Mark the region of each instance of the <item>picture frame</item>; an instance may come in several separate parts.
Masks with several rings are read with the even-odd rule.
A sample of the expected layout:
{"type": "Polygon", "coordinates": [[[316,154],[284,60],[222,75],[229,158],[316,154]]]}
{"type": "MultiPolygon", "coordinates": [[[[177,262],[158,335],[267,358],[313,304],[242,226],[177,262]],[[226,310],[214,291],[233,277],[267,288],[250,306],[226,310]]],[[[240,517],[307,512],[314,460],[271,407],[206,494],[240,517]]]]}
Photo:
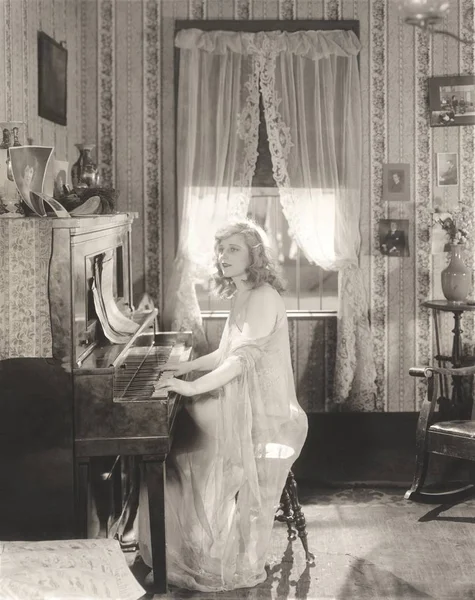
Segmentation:
{"type": "Polygon", "coordinates": [[[436,184],[438,187],[455,186],[459,185],[458,153],[453,152],[436,153],[436,184]]]}
{"type": "Polygon", "coordinates": [[[409,248],[408,244],[409,236],[409,219],[381,219],[379,222],[379,247],[382,254],[389,257],[409,257],[409,248]]]}
{"type": "Polygon", "coordinates": [[[11,167],[14,181],[23,201],[33,212],[42,216],[46,214],[42,202],[37,200],[33,193],[38,195],[44,192],[43,186],[48,165],[54,148],[50,146],[27,146],[10,147],[9,151],[11,160],[11,167]]]}
{"type": "MultiPolygon", "coordinates": [[[[52,162],[52,190],[50,195],[57,199],[61,199],[65,194],[67,189],[70,184],[70,180],[69,176],[70,170],[68,161],[62,161],[55,159],[52,162]]],[[[47,193],[49,192],[45,190],[47,193]]]]}
{"type": "Polygon", "coordinates": [[[410,163],[389,163],[387,164],[383,164],[383,200],[392,201],[401,201],[406,202],[410,200],[410,163]]]}
{"type": "Polygon", "coordinates": [[[37,41],[38,51],[38,112],[39,116],[63,126],[67,125],[67,73],[68,53],[65,47],[42,31],[38,31],[37,41]]]}
{"type": "Polygon", "coordinates": [[[443,127],[452,126],[471,125],[475,124],[475,75],[459,75],[455,76],[432,77],[428,79],[430,119],[430,125],[433,127],[443,127]]]}

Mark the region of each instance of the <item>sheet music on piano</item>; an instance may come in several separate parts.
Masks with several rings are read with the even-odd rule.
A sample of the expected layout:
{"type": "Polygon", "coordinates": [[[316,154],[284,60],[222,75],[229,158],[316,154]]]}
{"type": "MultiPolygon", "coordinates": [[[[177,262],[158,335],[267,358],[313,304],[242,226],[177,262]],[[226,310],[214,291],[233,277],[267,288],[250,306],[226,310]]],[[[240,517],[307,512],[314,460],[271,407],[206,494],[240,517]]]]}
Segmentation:
{"type": "Polygon", "coordinates": [[[95,310],[105,335],[111,342],[119,344],[127,343],[132,336],[139,328],[139,324],[130,319],[120,311],[115,301],[113,290],[114,266],[114,261],[112,251],[108,251],[103,254],[95,258],[93,268],[93,277],[92,288],[95,310]]]}

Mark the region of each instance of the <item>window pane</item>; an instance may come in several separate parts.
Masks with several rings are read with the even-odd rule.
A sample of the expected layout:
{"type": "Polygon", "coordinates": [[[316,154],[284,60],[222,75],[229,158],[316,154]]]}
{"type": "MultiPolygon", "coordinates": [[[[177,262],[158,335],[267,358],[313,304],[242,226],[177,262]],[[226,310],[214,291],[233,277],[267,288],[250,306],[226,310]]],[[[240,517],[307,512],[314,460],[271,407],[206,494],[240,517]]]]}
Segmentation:
{"type": "MultiPolygon", "coordinates": [[[[287,290],[283,297],[287,310],[336,310],[338,297],[338,277],[336,272],[326,271],[308,261],[289,234],[288,224],[281,207],[279,193],[272,172],[272,164],[263,108],[261,99],[260,106],[260,118],[257,162],[252,183],[252,194],[247,216],[258,223],[266,232],[287,285],[287,290]]],[[[202,310],[228,310],[230,305],[229,300],[221,300],[212,294],[208,284],[197,286],[197,296],[202,310]]],[[[326,190],[330,193],[328,201],[321,205],[322,214],[319,213],[319,222],[329,221],[319,232],[320,238],[326,243],[333,244],[333,212],[330,204],[331,190],[326,190]],[[324,211],[328,207],[328,214],[324,211]]]]}

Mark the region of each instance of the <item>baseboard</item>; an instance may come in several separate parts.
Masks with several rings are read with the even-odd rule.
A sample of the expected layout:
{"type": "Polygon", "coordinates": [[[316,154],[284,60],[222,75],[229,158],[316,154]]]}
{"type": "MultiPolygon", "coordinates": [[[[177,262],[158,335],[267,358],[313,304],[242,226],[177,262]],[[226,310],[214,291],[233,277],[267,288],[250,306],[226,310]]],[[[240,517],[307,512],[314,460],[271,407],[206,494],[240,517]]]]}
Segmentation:
{"type": "MultiPolygon", "coordinates": [[[[299,480],[324,485],[358,485],[409,488],[412,481],[415,462],[415,439],[418,413],[335,413],[308,414],[309,430],[306,442],[300,456],[294,466],[294,473],[299,480]]],[[[427,483],[442,481],[462,480],[466,465],[461,461],[433,455],[430,459],[427,483]]]]}

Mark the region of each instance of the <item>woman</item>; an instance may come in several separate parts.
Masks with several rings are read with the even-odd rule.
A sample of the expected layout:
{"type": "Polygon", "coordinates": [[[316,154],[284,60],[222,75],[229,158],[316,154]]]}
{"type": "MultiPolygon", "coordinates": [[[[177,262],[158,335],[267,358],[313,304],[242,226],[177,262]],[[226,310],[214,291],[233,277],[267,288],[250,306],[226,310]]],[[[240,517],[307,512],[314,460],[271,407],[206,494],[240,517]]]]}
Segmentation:
{"type": "MultiPolygon", "coordinates": [[[[193,398],[186,407],[187,426],[177,430],[175,441],[167,462],[167,481],[165,490],[168,580],[176,586],[204,591],[220,591],[253,586],[266,579],[265,564],[268,553],[275,513],[289,469],[301,451],[307,432],[307,419],[296,398],[291,364],[286,310],[281,295],[283,285],[271,260],[263,232],[251,221],[233,223],[217,232],[215,241],[216,289],[221,296],[231,298],[232,306],[218,350],[184,364],[170,378],[159,382],[157,387],[193,398]],[[184,381],[177,378],[191,371],[210,371],[193,381],[184,381]]],[[[139,534],[142,558],[150,564],[147,539],[139,534]]],[[[149,531],[142,516],[142,533],[149,531]]],[[[141,502],[146,502],[143,489],[141,502]]]]}
{"type": "Polygon", "coordinates": [[[25,153],[23,162],[21,163],[20,174],[16,182],[20,193],[24,201],[30,206],[31,202],[31,198],[30,191],[41,191],[34,184],[34,179],[38,169],[38,161],[36,157],[30,154],[25,153]]]}

